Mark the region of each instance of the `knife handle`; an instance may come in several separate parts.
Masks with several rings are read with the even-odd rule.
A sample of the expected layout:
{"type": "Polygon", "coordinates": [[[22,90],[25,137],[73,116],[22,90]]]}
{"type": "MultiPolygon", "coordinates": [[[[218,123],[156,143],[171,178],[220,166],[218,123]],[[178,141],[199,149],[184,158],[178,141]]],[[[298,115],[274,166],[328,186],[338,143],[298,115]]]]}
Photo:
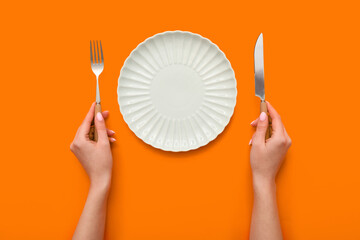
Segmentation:
{"type": "Polygon", "coordinates": [[[90,140],[96,141],[96,143],[98,139],[98,135],[97,132],[95,128],[95,118],[98,112],[102,113],[101,104],[99,103],[97,103],[95,107],[94,119],[93,120],[91,124],[90,129],[89,136],[90,140]]]}
{"type": "Polygon", "coordinates": [[[272,120],[267,110],[267,105],[265,101],[261,101],[260,106],[260,112],[264,112],[267,113],[268,117],[269,124],[268,127],[267,132],[266,130],[265,140],[271,137],[272,129],[272,120]]]}

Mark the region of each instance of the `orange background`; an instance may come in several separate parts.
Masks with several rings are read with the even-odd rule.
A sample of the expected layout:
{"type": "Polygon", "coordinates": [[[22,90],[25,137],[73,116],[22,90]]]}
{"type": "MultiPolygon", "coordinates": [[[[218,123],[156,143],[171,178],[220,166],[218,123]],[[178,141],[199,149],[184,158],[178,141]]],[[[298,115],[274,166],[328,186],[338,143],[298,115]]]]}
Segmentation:
{"type": "Polygon", "coordinates": [[[252,200],[251,177],[248,142],[253,132],[249,124],[259,114],[259,99],[254,97],[253,53],[255,42],[260,32],[264,33],[266,95],[281,115],[293,142],[285,163],[278,177],[278,202],[282,228],[286,239],[360,239],[359,223],[360,209],[359,112],[359,18],[357,1],[303,1],[150,1],[138,2],[129,0],[108,2],[100,1],[51,1],[3,2],[0,11],[1,29],[0,50],[2,111],[0,119],[1,132],[0,201],[0,239],[70,239],[74,230],[86,199],[89,182],[83,169],[68,148],[78,127],[95,97],[95,78],[90,68],[89,53],[89,39],[102,39],[106,68],[100,78],[103,109],[110,110],[109,128],[115,129],[118,142],[113,145],[114,162],[112,187],[109,200],[106,239],[138,240],[149,239],[163,240],[227,240],[248,238],[252,200]],[[197,150],[184,153],[174,153],[158,150],[144,143],[133,134],[122,119],[117,102],[117,80],[124,60],[139,43],[158,32],[178,29],[198,33],[216,43],[225,53],[235,70],[238,91],[237,102],[234,115],[226,129],[215,141],[197,150]]]}

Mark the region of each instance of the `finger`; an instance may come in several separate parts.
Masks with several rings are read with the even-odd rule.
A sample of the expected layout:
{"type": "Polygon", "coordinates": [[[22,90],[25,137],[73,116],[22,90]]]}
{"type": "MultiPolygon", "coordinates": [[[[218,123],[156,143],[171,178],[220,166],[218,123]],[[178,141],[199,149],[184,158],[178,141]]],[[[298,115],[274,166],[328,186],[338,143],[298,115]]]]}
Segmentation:
{"type": "Polygon", "coordinates": [[[104,119],[107,119],[109,115],[109,111],[105,110],[107,111],[103,111],[102,114],[104,119]]]}
{"type": "Polygon", "coordinates": [[[257,124],[256,132],[254,134],[252,140],[252,145],[258,145],[265,144],[265,136],[267,131],[268,125],[268,117],[266,113],[265,112],[261,112],[258,123],[257,124]]]}
{"type": "Polygon", "coordinates": [[[259,118],[256,119],[250,123],[251,126],[256,127],[258,122],[259,118]]]}
{"type": "Polygon", "coordinates": [[[78,130],[78,134],[81,136],[86,136],[89,132],[92,121],[94,117],[95,101],[91,106],[85,118],[80,126],[78,130]]]}
{"type": "Polygon", "coordinates": [[[283,131],[284,127],[280,116],[274,108],[270,103],[266,101],[267,105],[267,108],[270,116],[272,120],[272,135],[277,136],[275,135],[282,134],[283,134],[283,131]]]}
{"type": "Polygon", "coordinates": [[[108,138],[106,125],[105,124],[105,120],[102,115],[102,113],[98,112],[95,117],[95,128],[97,132],[98,136],[98,142],[100,141],[104,142],[108,142],[108,138]]]}
{"type": "Polygon", "coordinates": [[[111,143],[116,142],[116,139],[114,138],[109,138],[109,140],[111,143]]]}
{"type": "Polygon", "coordinates": [[[110,137],[114,135],[115,133],[113,130],[107,129],[107,135],[110,137]]]}

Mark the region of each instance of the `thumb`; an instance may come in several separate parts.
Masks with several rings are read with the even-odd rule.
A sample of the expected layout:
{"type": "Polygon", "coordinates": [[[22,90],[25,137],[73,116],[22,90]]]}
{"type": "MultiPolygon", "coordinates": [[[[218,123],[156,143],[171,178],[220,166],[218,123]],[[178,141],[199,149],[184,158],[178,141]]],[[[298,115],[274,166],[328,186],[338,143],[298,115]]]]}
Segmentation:
{"type": "Polygon", "coordinates": [[[108,141],[107,129],[106,128],[105,121],[103,117],[101,112],[99,112],[96,114],[95,121],[95,126],[98,136],[98,141],[108,141]]]}
{"type": "Polygon", "coordinates": [[[257,125],[257,128],[253,138],[253,144],[260,144],[265,143],[265,137],[268,125],[268,117],[266,113],[265,112],[261,112],[257,125]]]}

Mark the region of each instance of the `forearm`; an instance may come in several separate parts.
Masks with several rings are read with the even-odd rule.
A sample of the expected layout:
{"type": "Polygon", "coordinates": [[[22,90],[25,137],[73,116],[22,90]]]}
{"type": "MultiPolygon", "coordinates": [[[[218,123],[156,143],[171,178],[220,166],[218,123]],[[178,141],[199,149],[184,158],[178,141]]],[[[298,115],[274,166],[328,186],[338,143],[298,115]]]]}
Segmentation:
{"type": "Polygon", "coordinates": [[[111,182],[105,182],[103,183],[91,184],[86,202],[81,216],[74,234],[73,236],[73,240],[98,240],[103,239],[104,235],[105,224],[107,205],[107,201],[110,183],[111,182]]]}
{"type": "Polygon", "coordinates": [[[277,206],[276,197],[276,188],[275,181],[266,181],[253,178],[254,199],[252,217],[251,221],[250,240],[277,240],[282,239],[282,235],[277,206]]]}

